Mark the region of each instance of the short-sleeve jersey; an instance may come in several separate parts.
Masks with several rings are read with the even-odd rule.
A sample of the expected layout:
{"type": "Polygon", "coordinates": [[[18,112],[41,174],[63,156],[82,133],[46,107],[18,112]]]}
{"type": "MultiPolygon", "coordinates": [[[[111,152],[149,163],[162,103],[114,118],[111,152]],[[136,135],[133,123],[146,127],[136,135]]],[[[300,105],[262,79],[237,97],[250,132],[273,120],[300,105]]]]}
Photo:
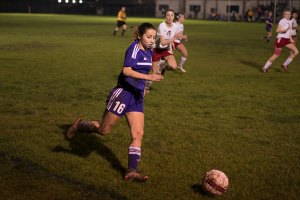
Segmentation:
{"type": "Polygon", "coordinates": [[[266,19],[266,29],[271,29],[272,27],[272,25],[273,21],[272,16],[267,16],[266,19]]]}
{"type": "MultiPolygon", "coordinates": [[[[139,42],[140,41],[136,40],[127,48],[125,55],[125,57],[123,67],[131,67],[134,71],[145,74],[148,74],[152,67],[152,55],[153,53],[151,49],[143,50],[139,48],[139,42]]],[[[145,85],[145,80],[141,79],[137,79],[132,77],[126,76],[121,72],[118,78],[118,86],[124,88],[130,92],[143,94],[145,85]]]]}
{"type": "Polygon", "coordinates": [[[126,12],[121,10],[118,12],[117,19],[117,20],[121,21],[125,21],[126,19],[126,12]]]}
{"type": "Polygon", "coordinates": [[[278,25],[286,29],[287,28],[289,29],[286,32],[282,33],[278,33],[277,38],[285,38],[289,39],[291,35],[292,24],[291,20],[288,20],[284,18],[280,20],[278,25]]]}
{"type": "Polygon", "coordinates": [[[164,49],[168,49],[170,45],[166,45],[162,46],[160,43],[160,36],[164,36],[165,39],[168,40],[172,39],[175,35],[177,32],[177,28],[178,28],[176,23],[172,22],[172,26],[170,27],[169,28],[165,22],[163,22],[159,25],[157,33],[156,48],[164,49]]]}
{"type": "Polygon", "coordinates": [[[296,29],[298,25],[297,22],[298,21],[294,18],[291,19],[293,29],[291,30],[291,34],[292,36],[296,36],[297,34],[296,29]]]}
{"type": "MultiPolygon", "coordinates": [[[[176,22],[177,28],[177,29],[176,33],[180,33],[179,32],[183,33],[184,31],[184,25],[182,23],[176,22]]],[[[181,42],[181,38],[174,41],[180,43],[181,42]]]]}

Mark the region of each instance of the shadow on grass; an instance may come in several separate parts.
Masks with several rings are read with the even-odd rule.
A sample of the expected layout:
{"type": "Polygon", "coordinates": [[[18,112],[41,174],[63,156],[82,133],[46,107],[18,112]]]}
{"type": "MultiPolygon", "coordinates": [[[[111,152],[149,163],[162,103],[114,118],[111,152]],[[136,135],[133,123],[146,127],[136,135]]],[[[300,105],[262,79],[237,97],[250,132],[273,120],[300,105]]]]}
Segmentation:
{"type": "MultiPolygon", "coordinates": [[[[256,69],[260,72],[262,72],[262,69],[263,65],[257,63],[252,61],[240,60],[239,59],[240,63],[241,63],[248,66],[252,67],[256,69]]],[[[280,73],[287,73],[284,71],[280,68],[270,68],[273,70],[280,73]]]]}
{"type": "MultiPolygon", "coordinates": [[[[88,156],[93,152],[95,152],[107,160],[111,165],[113,169],[120,172],[123,177],[127,168],[123,167],[119,160],[109,147],[106,146],[99,138],[92,134],[81,133],[76,135],[73,139],[69,141],[70,149],[67,149],[59,145],[52,149],[53,152],[64,152],[72,154],[83,157],[87,157],[88,156]]],[[[64,130],[63,134],[64,136],[66,132],[71,125],[61,125],[60,128],[64,130]]]]}
{"type": "Polygon", "coordinates": [[[99,187],[75,180],[72,178],[55,173],[57,172],[50,171],[42,166],[30,160],[27,160],[21,157],[15,157],[0,151],[0,164],[1,162],[0,172],[5,173],[4,177],[8,177],[10,178],[4,179],[4,183],[9,186],[12,186],[8,192],[14,194],[21,195],[25,198],[22,199],[40,199],[35,196],[39,196],[37,191],[43,191],[45,196],[50,195],[51,197],[46,199],[66,199],[63,197],[68,196],[68,192],[73,192],[68,199],[74,199],[82,197],[97,197],[97,199],[105,199],[110,200],[114,199],[127,200],[128,198],[120,193],[116,190],[109,190],[103,187],[99,187]],[[64,188],[64,190],[56,189],[58,188],[64,188]],[[28,191],[32,190],[32,192],[28,191]]]}
{"type": "Polygon", "coordinates": [[[243,64],[254,68],[261,72],[263,70],[261,70],[263,66],[262,64],[259,64],[255,62],[247,60],[239,60],[241,64],[242,63],[243,64]]]}
{"type": "Polygon", "coordinates": [[[191,188],[194,192],[195,193],[200,195],[207,196],[206,192],[204,191],[201,184],[195,184],[191,186],[191,188]]]}

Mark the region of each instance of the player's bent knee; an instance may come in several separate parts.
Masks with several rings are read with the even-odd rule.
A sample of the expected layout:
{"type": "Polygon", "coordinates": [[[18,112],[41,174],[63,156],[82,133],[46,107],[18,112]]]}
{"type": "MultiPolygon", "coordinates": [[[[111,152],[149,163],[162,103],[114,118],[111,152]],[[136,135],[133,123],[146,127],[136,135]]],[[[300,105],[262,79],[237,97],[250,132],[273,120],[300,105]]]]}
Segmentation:
{"type": "Polygon", "coordinates": [[[282,49],[280,48],[275,48],[274,54],[277,56],[280,56],[282,49]]]}
{"type": "Polygon", "coordinates": [[[177,66],[173,65],[169,65],[169,67],[173,70],[177,69],[177,66]]]}

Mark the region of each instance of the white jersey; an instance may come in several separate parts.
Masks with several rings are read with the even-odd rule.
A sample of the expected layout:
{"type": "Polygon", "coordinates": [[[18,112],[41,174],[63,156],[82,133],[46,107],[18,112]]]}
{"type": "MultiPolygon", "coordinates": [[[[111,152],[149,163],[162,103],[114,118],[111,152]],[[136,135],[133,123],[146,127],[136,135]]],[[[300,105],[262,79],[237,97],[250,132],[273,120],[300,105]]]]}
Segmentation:
{"type": "Polygon", "coordinates": [[[297,20],[293,18],[291,20],[293,29],[291,30],[291,34],[292,36],[296,36],[297,35],[296,28],[298,27],[297,20]]]}
{"type": "Polygon", "coordinates": [[[156,48],[167,49],[171,49],[171,45],[170,44],[166,45],[161,45],[160,40],[160,36],[163,36],[166,40],[170,40],[174,37],[177,32],[177,24],[172,22],[172,26],[170,27],[169,28],[165,22],[163,22],[159,25],[157,33],[156,48]]]}
{"type": "MultiPolygon", "coordinates": [[[[183,33],[184,31],[184,25],[182,23],[176,22],[177,28],[177,32],[175,33],[179,33],[179,32],[183,33]]],[[[180,43],[181,42],[181,38],[176,40],[175,41],[175,42],[180,43]]]]}
{"type": "Polygon", "coordinates": [[[292,25],[292,21],[290,20],[288,20],[284,18],[280,20],[278,26],[280,26],[284,28],[285,29],[287,29],[287,31],[283,33],[278,33],[277,38],[285,38],[289,39],[291,35],[292,25]]]}

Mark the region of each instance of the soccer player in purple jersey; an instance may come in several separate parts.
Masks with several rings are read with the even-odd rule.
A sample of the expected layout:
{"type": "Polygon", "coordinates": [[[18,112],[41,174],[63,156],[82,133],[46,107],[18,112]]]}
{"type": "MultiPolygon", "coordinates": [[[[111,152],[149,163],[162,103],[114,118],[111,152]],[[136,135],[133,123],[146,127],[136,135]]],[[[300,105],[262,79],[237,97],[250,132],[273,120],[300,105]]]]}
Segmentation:
{"type": "Polygon", "coordinates": [[[73,125],[69,129],[66,135],[67,139],[72,139],[78,132],[91,133],[97,133],[103,135],[110,133],[113,127],[121,117],[125,115],[130,129],[131,137],[131,142],[128,149],[128,168],[124,179],[131,182],[131,180],[141,182],[146,181],[149,177],[140,173],[137,171],[138,165],[141,155],[141,150],[142,140],[144,133],[144,94],[145,80],[158,81],[162,80],[163,76],[159,74],[148,74],[152,66],[152,47],[154,44],[156,37],[156,29],[151,23],[142,23],[137,29],[135,41],[129,46],[125,54],[123,68],[118,78],[117,86],[113,88],[107,98],[106,107],[101,122],[97,121],[85,121],[81,119],[77,119],[73,125]]]}
{"type": "Polygon", "coordinates": [[[273,18],[272,20],[273,13],[270,11],[269,10],[268,15],[266,18],[266,28],[267,34],[264,38],[265,41],[269,42],[272,36],[273,18]]]}

